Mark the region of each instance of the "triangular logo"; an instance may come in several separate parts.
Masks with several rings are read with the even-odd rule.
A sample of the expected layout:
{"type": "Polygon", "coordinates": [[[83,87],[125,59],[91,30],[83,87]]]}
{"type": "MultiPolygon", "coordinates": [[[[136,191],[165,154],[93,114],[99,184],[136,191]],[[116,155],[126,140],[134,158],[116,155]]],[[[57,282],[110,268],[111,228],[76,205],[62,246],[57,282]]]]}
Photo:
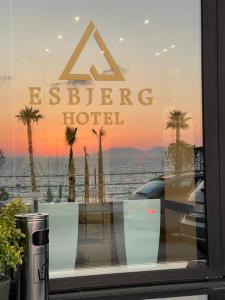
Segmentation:
{"type": "Polygon", "coordinates": [[[97,81],[124,81],[125,79],[121,71],[104,42],[102,38],[97,30],[95,30],[95,24],[91,21],[85,31],[79,43],[73,53],[61,75],[59,79],[62,80],[78,80],[80,81],[93,80],[93,78],[97,81]],[[90,69],[90,74],[72,74],[71,72],[77,61],[81,53],[92,34],[96,41],[103,54],[108,62],[114,74],[99,74],[97,70],[93,64],[90,69]]]}

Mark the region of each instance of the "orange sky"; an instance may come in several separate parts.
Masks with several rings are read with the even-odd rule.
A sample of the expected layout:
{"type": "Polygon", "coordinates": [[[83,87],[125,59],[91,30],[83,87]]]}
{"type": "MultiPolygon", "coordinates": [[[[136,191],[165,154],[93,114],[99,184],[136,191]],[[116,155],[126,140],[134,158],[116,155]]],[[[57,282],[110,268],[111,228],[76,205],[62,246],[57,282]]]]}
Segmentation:
{"type": "MultiPolygon", "coordinates": [[[[49,20],[49,15],[43,16],[43,24],[35,24],[35,15],[30,19],[22,16],[18,8],[15,13],[14,28],[10,33],[10,20],[5,21],[4,46],[0,53],[3,74],[11,76],[11,80],[0,85],[0,100],[1,104],[0,119],[0,125],[3,129],[0,133],[0,149],[4,150],[7,155],[27,155],[27,142],[26,129],[22,123],[18,123],[15,116],[24,106],[29,104],[29,87],[34,86],[42,88],[41,96],[42,104],[35,106],[45,116],[38,125],[34,124],[33,129],[34,154],[38,156],[44,156],[67,155],[68,149],[65,140],[65,125],[63,125],[63,112],[72,112],[76,114],[80,112],[119,112],[124,125],[105,125],[106,134],[104,141],[104,148],[108,149],[112,147],[135,147],[143,150],[156,146],[165,146],[174,141],[175,136],[173,130],[165,130],[169,112],[174,109],[180,109],[188,113],[191,118],[188,130],[181,132],[182,139],[192,144],[202,145],[202,110],[201,87],[201,55],[199,7],[194,9],[186,1],[182,4],[188,7],[181,9],[180,19],[173,19],[174,8],[168,8],[167,17],[150,2],[146,3],[130,13],[133,17],[133,23],[129,18],[119,16],[120,22],[112,24],[113,14],[99,15],[99,9],[82,18],[80,22],[74,25],[69,23],[68,18],[70,11],[65,11],[61,16],[61,31],[54,26],[42,28],[44,22],[55,24],[59,21],[54,14],[49,20]],[[67,83],[58,79],[88,24],[92,18],[116,61],[122,68],[125,81],[117,82],[92,82],[88,85],[79,85],[81,100],[80,105],[68,105],[67,83]],[[138,92],[144,88],[152,88],[153,104],[148,106],[141,105],[138,101],[138,92]],[[61,90],[61,103],[54,106],[49,105],[49,90],[55,82],[61,90]],[[129,88],[132,92],[131,99],[135,105],[129,106],[120,106],[119,88],[129,88]],[[113,105],[101,105],[100,88],[113,88],[112,98],[113,105]],[[146,10],[146,4],[152,12],[150,26],[144,26],[141,16],[146,10]],[[87,106],[87,87],[94,89],[93,105],[87,106]],[[23,30],[30,25],[36,32],[35,39],[30,32],[23,30]],[[124,42],[118,42],[122,31],[124,42]],[[63,37],[60,41],[56,35],[61,32],[63,37]],[[141,19],[137,24],[134,17],[141,19]]],[[[94,64],[99,72],[110,69],[92,36],[86,46],[77,64],[72,71],[78,73],[88,73],[91,65],[94,64]]],[[[92,128],[98,129],[103,125],[102,120],[98,126],[93,126],[90,121],[87,125],[80,126],[74,125],[78,130],[76,150],[78,154],[83,152],[82,147],[87,146],[89,153],[97,151],[97,141],[91,132],[92,128]]]]}

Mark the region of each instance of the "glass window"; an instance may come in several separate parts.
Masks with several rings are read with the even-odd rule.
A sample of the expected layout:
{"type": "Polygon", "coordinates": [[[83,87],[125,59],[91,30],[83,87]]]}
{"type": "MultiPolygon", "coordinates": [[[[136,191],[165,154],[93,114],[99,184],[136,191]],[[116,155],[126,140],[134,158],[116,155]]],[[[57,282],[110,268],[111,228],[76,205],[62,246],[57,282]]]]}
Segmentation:
{"type": "Polygon", "coordinates": [[[1,38],[0,57],[0,99],[1,103],[0,160],[0,200],[1,206],[16,197],[20,197],[27,202],[31,210],[50,213],[50,277],[54,278],[151,270],[184,269],[199,263],[207,265],[207,241],[206,237],[202,110],[201,23],[201,0],[149,0],[129,1],[99,0],[65,1],[35,0],[7,1],[0,2],[0,34],[1,38]]]}

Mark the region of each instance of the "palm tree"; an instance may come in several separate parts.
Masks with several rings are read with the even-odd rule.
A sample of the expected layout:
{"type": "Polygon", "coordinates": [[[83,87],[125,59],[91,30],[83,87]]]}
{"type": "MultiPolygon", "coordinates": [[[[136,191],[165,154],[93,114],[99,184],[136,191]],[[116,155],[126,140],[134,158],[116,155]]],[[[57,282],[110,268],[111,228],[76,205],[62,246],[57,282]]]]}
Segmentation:
{"type": "Polygon", "coordinates": [[[2,167],[5,162],[5,158],[4,154],[2,150],[0,150],[0,169],[2,167]]]}
{"type": "Polygon", "coordinates": [[[175,129],[176,133],[175,150],[175,171],[178,172],[181,170],[181,157],[179,149],[180,147],[180,130],[183,129],[183,130],[188,129],[189,125],[186,123],[191,119],[190,117],[186,117],[187,113],[188,112],[183,112],[180,110],[173,110],[169,115],[169,119],[167,123],[166,129],[170,128],[175,129]]]}
{"type": "Polygon", "coordinates": [[[49,202],[50,203],[54,201],[54,197],[52,193],[51,188],[48,186],[46,198],[46,202],[49,202]]]}
{"type": "Polygon", "coordinates": [[[94,129],[92,129],[93,132],[96,136],[98,140],[99,151],[98,152],[98,194],[99,202],[103,203],[104,201],[104,177],[103,162],[103,158],[102,143],[102,139],[105,134],[105,132],[102,127],[99,131],[99,133],[94,129]]]}
{"type": "Polygon", "coordinates": [[[169,116],[169,120],[168,120],[166,129],[171,128],[176,130],[176,143],[180,141],[180,129],[188,129],[189,125],[188,126],[187,121],[191,119],[190,117],[186,117],[187,113],[180,110],[175,110],[171,112],[170,112],[169,116]]]}
{"type": "Polygon", "coordinates": [[[57,202],[61,202],[61,200],[63,195],[62,186],[60,183],[58,191],[58,198],[57,202]]]}
{"type": "Polygon", "coordinates": [[[85,180],[84,184],[85,186],[84,197],[85,203],[88,203],[89,201],[89,174],[88,157],[88,154],[86,148],[87,147],[84,147],[85,161],[85,169],[84,182],[85,180]]]}
{"type": "Polygon", "coordinates": [[[96,166],[94,169],[94,202],[96,202],[97,190],[97,175],[96,166]]]}
{"type": "Polygon", "coordinates": [[[77,128],[66,127],[66,132],[65,134],[67,143],[69,147],[69,164],[68,168],[69,178],[69,191],[68,202],[75,202],[76,195],[75,194],[75,165],[73,155],[73,146],[76,140],[76,138],[77,128]]]}
{"type": "Polygon", "coordinates": [[[30,169],[31,177],[32,191],[37,191],[36,180],[35,175],[35,171],[33,155],[32,133],[32,123],[38,123],[39,120],[43,118],[38,109],[33,109],[33,107],[24,106],[26,107],[20,111],[18,115],[16,115],[16,118],[24,124],[27,128],[28,147],[29,157],[30,169]]]}

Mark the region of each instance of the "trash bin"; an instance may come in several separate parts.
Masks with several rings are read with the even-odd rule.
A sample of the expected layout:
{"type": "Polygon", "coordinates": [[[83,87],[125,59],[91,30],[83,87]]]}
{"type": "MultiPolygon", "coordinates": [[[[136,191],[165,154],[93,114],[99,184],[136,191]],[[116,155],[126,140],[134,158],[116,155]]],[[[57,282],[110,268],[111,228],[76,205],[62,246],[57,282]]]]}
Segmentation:
{"type": "Polygon", "coordinates": [[[28,214],[24,214],[16,215],[16,224],[19,229],[25,234],[24,254],[23,263],[19,271],[18,294],[19,300],[45,300],[49,299],[48,292],[49,266],[49,237],[49,223],[48,214],[42,213],[30,213],[28,214]]]}

